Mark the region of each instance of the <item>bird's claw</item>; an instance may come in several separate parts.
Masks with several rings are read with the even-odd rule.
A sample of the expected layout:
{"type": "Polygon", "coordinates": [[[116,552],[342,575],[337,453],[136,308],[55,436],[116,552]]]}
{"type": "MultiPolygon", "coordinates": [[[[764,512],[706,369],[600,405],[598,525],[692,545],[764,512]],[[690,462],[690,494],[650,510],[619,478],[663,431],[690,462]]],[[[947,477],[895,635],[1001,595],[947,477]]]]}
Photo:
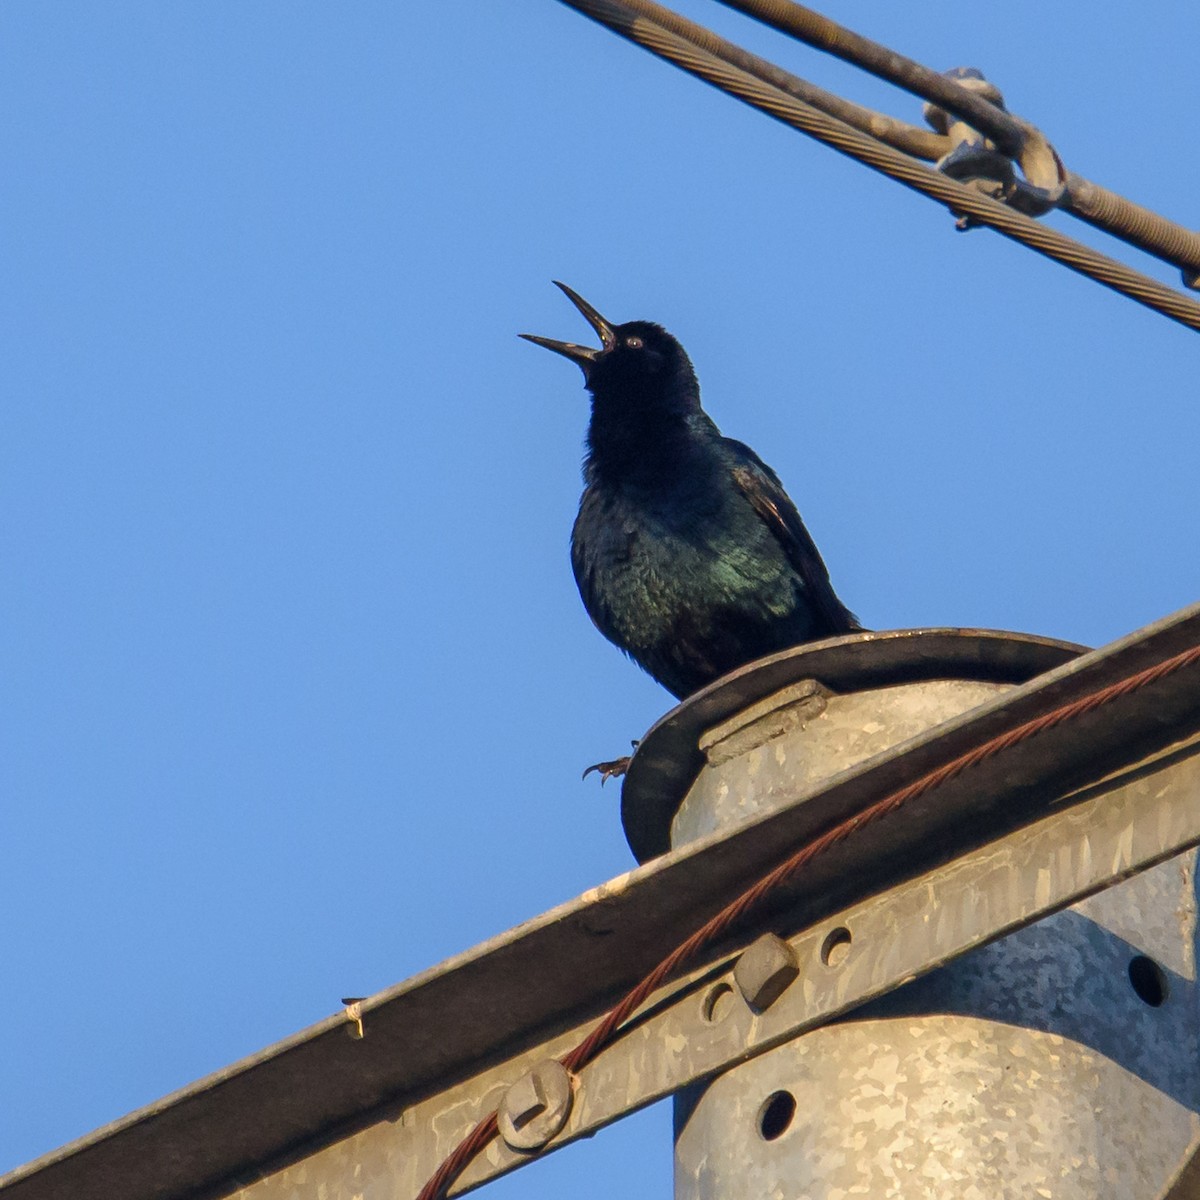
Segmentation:
{"type": "MultiPolygon", "coordinates": [[[[609,778],[622,777],[627,773],[632,759],[632,755],[621,757],[613,760],[596,763],[586,768],[581,778],[586,779],[590,773],[596,772],[600,773],[602,786],[609,778]]],[[[639,745],[639,741],[635,739],[630,743],[636,752],[639,745]]]]}
{"type": "Polygon", "coordinates": [[[590,773],[596,772],[600,774],[602,786],[609,778],[625,776],[631,761],[631,756],[624,756],[617,759],[596,763],[588,767],[584,770],[582,778],[586,779],[590,773]]]}

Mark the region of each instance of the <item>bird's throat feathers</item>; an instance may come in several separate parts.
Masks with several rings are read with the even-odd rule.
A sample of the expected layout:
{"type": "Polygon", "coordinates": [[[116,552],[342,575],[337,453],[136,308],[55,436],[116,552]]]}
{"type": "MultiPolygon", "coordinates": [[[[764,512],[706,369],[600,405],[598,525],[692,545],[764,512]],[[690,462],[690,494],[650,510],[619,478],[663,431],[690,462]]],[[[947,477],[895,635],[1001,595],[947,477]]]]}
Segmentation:
{"type": "Polygon", "coordinates": [[[694,454],[698,443],[720,435],[701,407],[699,387],[692,365],[680,348],[678,359],[658,363],[654,373],[596,371],[588,379],[588,389],[592,394],[591,416],[588,429],[585,473],[588,478],[638,478],[682,466],[694,454]]]}

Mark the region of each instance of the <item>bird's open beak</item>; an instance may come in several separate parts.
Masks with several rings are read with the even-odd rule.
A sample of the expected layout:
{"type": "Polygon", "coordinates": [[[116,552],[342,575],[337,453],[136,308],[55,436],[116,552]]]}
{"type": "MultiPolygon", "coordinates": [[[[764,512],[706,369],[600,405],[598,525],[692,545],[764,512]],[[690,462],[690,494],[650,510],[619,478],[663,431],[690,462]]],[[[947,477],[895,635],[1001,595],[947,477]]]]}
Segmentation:
{"type": "Polygon", "coordinates": [[[606,351],[616,344],[616,336],[612,326],[597,310],[568,286],[558,281],[554,281],[580,312],[600,337],[603,346],[598,349],[530,334],[519,334],[522,338],[566,357],[581,367],[586,375],[589,365],[593,363],[606,351]]]}

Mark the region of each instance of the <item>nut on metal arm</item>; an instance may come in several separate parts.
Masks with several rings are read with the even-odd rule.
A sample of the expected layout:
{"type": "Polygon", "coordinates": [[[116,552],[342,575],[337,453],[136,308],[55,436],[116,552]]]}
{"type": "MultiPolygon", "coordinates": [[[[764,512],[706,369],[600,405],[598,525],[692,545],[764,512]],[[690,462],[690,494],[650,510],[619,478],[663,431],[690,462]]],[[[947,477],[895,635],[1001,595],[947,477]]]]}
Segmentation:
{"type": "MultiPolygon", "coordinates": [[[[1011,158],[970,124],[928,101],[923,107],[924,118],[934,130],[950,139],[953,148],[936,163],[937,170],[1031,217],[1040,216],[1059,205],[1066,193],[1067,173],[1057,154],[1044,136],[1034,127],[1022,121],[1023,135],[1016,163],[1020,168],[1019,175],[1011,158]]],[[[1002,93],[975,68],[956,68],[944,74],[962,87],[976,93],[999,109],[1005,111],[1002,93]]],[[[966,230],[974,224],[970,217],[959,215],[958,228],[966,230]]]]}
{"type": "Polygon", "coordinates": [[[734,969],[734,980],[744,999],[757,1012],[763,1012],[774,1003],[799,975],[799,968],[796,952],[790,944],[771,931],[760,936],[739,958],[734,969]]]}

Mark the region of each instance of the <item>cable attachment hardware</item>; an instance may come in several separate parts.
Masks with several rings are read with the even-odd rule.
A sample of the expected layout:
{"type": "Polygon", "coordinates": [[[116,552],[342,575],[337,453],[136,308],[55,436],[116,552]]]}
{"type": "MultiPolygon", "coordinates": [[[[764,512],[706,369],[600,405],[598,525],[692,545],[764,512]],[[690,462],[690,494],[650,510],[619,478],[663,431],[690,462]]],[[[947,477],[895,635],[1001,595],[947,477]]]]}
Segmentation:
{"type": "MultiPolygon", "coordinates": [[[[952,149],[936,163],[936,168],[948,176],[1031,217],[1041,216],[1058,205],[1066,192],[1067,173],[1056,152],[1043,135],[1034,127],[1022,122],[1023,134],[1016,162],[1020,169],[1019,175],[1012,159],[970,125],[938,106],[926,102],[922,113],[930,127],[951,139],[952,149]]],[[[978,94],[1001,110],[1006,111],[1001,92],[975,68],[955,68],[943,73],[962,87],[978,94]]],[[[976,224],[969,216],[958,214],[957,228],[965,231],[976,224]]]]}
{"type": "Polygon", "coordinates": [[[550,1059],[538,1063],[508,1089],[501,1101],[497,1114],[498,1129],[505,1142],[514,1150],[537,1151],[546,1145],[565,1125],[570,1114],[574,1096],[575,1078],[560,1062],[550,1059]]]}

